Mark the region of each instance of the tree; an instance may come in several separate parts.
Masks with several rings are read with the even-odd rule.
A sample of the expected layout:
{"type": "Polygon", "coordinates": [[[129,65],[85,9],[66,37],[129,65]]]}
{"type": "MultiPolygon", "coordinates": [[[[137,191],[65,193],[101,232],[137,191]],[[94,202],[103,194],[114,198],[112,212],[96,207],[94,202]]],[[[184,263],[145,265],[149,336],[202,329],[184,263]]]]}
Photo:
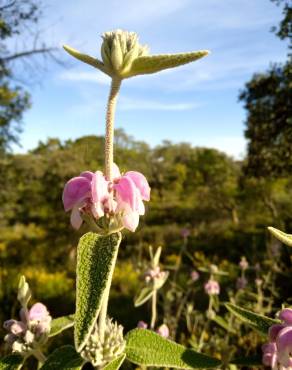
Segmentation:
{"type": "MultiPolygon", "coordinates": [[[[284,64],[273,65],[267,72],[255,74],[250,81],[246,83],[244,90],[240,94],[239,99],[243,102],[247,113],[245,136],[248,140],[248,146],[247,161],[244,173],[258,177],[284,176],[291,173],[292,165],[292,103],[291,88],[292,66],[291,58],[284,64]]],[[[276,2],[278,5],[284,3],[284,8],[283,13],[284,17],[278,29],[274,29],[277,35],[281,39],[290,38],[292,25],[291,8],[287,2],[282,0],[271,0],[276,2]]]]}
{"type": "MultiPolygon", "coordinates": [[[[21,131],[21,121],[24,111],[30,107],[30,101],[29,94],[22,88],[20,82],[16,83],[15,76],[15,71],[18,67],[19,62],[30,60],[36,55],[47,55],[52,53],[53,49],[43,44],[39,45],[38,39],[39,35],[39,31],[33,31],[33,25],[36,25],[41,15],[40,7],[40,3],[35,0],[9,0],[0,6],[0,152],[7,150],[12,143],[18,143],[18,135],[21,131]],[[16,50],[12,45],[15,38],[20,38],[26,31],[28,27],[32,35],[29,39],[30,46],[23,44],[22,49],[16,50]]],[[[27,70],[28,66],[26,62],[24,70],[27,70]]]]}

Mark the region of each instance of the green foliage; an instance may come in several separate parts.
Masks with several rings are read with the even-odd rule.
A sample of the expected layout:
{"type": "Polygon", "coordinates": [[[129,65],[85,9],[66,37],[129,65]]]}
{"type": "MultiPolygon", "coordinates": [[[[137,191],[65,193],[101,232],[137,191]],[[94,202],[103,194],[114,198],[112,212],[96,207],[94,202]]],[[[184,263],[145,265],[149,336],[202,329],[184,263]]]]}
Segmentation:
{"type": "Polygon", "coordinates": [[[0,359],[0,370],[19,370],[21,367],[24,360],[22,356],[16,354],[12,354],[10,355],[0,359]]]}
{"type": "Polygon", "coordinates": [[[194,351],[162,337],[154,332],[144,329],[135,329],[126,334],[126,342],[127,340],[126,351],[127,359],[134,363],[143,366],[166,367],[182,369],[205,368],[213,368],[220,365],[220,361],[194,351]]]}
{"type": "Polygon", "coordinates": [[[277,229],[272,227],[268,227],[268,229],[273,236],[280,241],[288,246],[292,247],[292,235],[288,234],[285,233],[277,229]]]}
{"type": "Polygon", "coordinates": [[[117,233],[106,236],[101,236],[91,232],[81,236],[77,250],[77,264],[76,301],[76,307],[74,333],[76,347],[78,351],[82,350],[90,334],[97,319],[100,310],[104,292],[109,278],[111,278],[112,273],[121,240],[121,234],[117,233]]]}
{"type": "Polygon", "coordinates": [[[120,368],[124,361],[126,357],[126,354],[122,354],[119,356],[104,367],[103,370],[118,370],[120,368]]]}
{"type": "Polygon", "coordinates": [[[74,326],[74,315],[67,315],[69,316],[65,316],[57,318],[52,320],[51,325],[51,330],[49,336],[50,337],[57,335],[63,331],[70,328],[74,326]]]}
{"type": "Polygon", "coordinates": [[[50,355],[48,357],[44,364],[40,369],[43,370],[78,370],[82,368],[84,361],[71,345],[66,345],[57,349],[50,355]]]}
{"type": "Polygon", "coordinates": [[[226,308],[237,317],[241,320],[260,332],[266,335],[268,334],[268,331],[271,325],[280,323],[280,321],[278,320],[272,319],[267,317],[263,315],[257,314],[251,311],[229,303],[227,305],[226,303],[226,308]]]}
{"type": "Polygon", "coordinates": [[[232,359],[230,363],[235,365],[242,366],[262,366],[262,356],[256,355],[258,356],[247,356],[239,358],[236,358],[232,359]]]}
{"type": "Polygon", "coordinates": [[[136,298],[135,299],[134,303],[135,307],[138,307],[144,304],[145,303],[153,296],[154,292],[153,288],[151,287],[144,287],[140,292],[136,298]]]}

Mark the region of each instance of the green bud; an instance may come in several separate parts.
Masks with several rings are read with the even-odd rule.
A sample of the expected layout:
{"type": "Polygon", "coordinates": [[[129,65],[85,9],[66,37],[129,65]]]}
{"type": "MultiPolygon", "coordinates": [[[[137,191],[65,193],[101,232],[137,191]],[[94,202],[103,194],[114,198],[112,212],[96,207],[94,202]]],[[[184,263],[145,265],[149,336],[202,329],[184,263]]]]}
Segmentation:
{"type": "Polygon", "coordinates": [[[20,303],[23,307],[26,307],[31,297],[31,291],[27,282],[24,276],[21,276],[18,287],[18,293],[17,298],[20,303]]]}

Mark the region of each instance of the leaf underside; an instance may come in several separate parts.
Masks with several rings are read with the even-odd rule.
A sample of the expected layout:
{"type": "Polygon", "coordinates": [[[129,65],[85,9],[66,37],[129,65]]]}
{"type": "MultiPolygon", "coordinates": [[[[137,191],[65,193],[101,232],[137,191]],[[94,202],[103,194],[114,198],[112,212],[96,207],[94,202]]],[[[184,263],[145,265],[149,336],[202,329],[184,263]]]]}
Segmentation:
{"type": "Polygon", "coordinates": [[[263,315],[257,314],[253,312],[235,305],[228,303],[225,305],[228,310],[241,320],[252,327],[253,328],[264,334],[268,334],[268,331],[271,325],[278,324],[279,324],[280,321],[273,319],[270,318],[263,315]]]}
{"type": "Polygon", "coordinates": [[[46,361],[40,369],[41,370],[77,370],[81,369],[84,362],[85,362],[81,357],[75,350],[73,346],[66,345],[57,349],[50,355],[48,357],[46,361]]]}
{"type": "Polygon", "coordinates": [[[73,315],[63,316],[52,320],[51,325],[51,330],[49,336],[50,337],[57,335],[63,331],[70,328],[74,326],[74,315],[72,314],[73,315]]]}
{"type": "Polygon", "coordinates": [[[93,328],[100,310],[104,291],[112,268],[121,239],[121,233],[116,233],[106,236],[101,236],[95,233],[89,232],[81,237],[78,246],[77,252],[76,307],[74,333],[75,345],[78,352],[82,350],[93,328]]]}
{"type": "Polygon", "coordinates": [[[12,354],[0,359],[0,369],[3,370],[16,370],[20,369],[22,365],[24,360],[23,357],[17,354],[12,354]]]}
{"type": "Polygon", "coordinates": [[[286,245],[292,247],[292,236],[291,234],[287,234],[273,227],[268,227],[269,232],[277,239],[286,245]]]}
{"type": "Polygon", "coordinates": [[[209,52],[205,50],[198,51],[185,53],[170,54],[154,55],[139,57],[133,61],[130,71],[127,77],[131,77],[136,75],[147,74],[158,72],[165,69],[177,67],[197,60],[209,54],[209,52]]]}
{"type": "Polygon", "coordinates": [[[164,338],[157,334],[149,330],[143,329],[135,329],[126,334],[126,353],[127,359],[135,364],[147,366],[176,368],[179,369],[186,369],[213,368],[220,365],[220,361],[197,352],[191,349],[188,349],[181,345],[164,338]]]}

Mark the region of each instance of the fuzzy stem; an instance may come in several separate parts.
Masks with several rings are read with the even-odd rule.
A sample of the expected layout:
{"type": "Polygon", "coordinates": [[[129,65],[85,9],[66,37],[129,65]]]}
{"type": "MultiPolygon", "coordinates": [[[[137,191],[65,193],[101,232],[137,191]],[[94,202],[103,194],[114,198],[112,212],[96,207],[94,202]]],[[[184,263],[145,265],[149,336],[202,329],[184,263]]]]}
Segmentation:
{"type": "Polygon", "coordinates": [[[99,315],[99,324],[98,326],[99,334],[101,342],[103,342],[106,325],[106,321],[109,297],[111,284],[115,267],[116,262],[119,248],[119,245],[121,241],[121,235],[120,233],[120,238],[117,244],[117,245],[114,246],[115,250],[112,263],[111,269],[109,273],[109,275],[103,295],[102,300],[101,309],[99,315]]]}
{"type": "Polygon", "coordinates": [[[36,359],[42,364],[46,361],[46,358],[44,354],[38,349],[37,349],[33,351],[33,354],[36,359]]]}
{"type": "Polygon", "coordinates": [[[152,297],[152,312],[150,328],[153,330],[154,330],[156,321],[157,311],[157,290],[155,289],[153,294],[152,297]]]}
{"type": "Polygon", "coordinates": [[[112,181],[113,173],[113,153],[114,131],[114,121],[117,99],[118,94],[121,84],[121,79],[114,77],[112,79],[109,97],[108,100],[106,116],[106,124],[105,147],[105,175],[109,181],[112,181]]]}

